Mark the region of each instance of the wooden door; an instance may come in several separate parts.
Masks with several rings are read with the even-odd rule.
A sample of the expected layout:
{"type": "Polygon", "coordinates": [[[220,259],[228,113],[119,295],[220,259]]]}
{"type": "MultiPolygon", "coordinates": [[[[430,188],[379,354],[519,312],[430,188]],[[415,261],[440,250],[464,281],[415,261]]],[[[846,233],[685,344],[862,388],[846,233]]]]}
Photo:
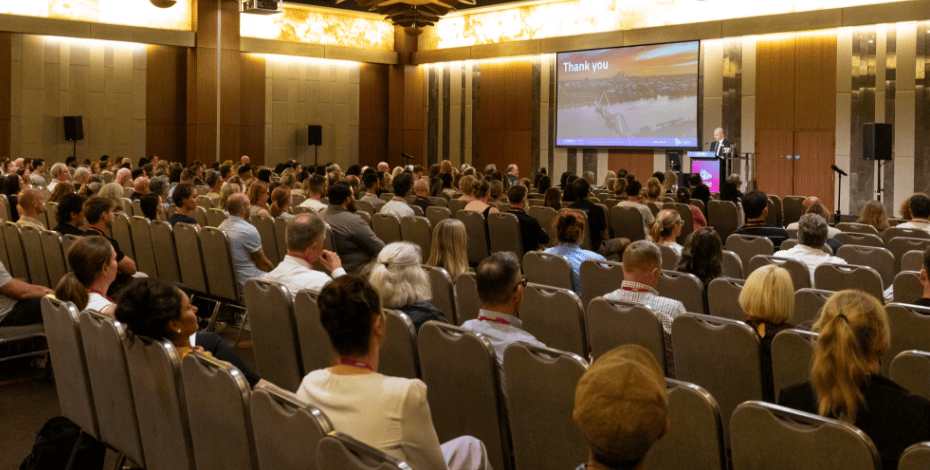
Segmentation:
{"type": "Polygon", "coordinates": [[[793,194],[798,195],[819,197],[825,206],[832,212],[835,205],[834,180],[834,174],[831,167],[835,160],[835,132],[831,131],[794,131],[793,153],[796,157],[793,161],[793,194]]]}
{"type": "Polygon", "coordinates": [[[756,157],[756,181],[758,189],[768,194],[776,194],[782,197],[793,194],[793,161],[786,156],[793,155],[794,133],[789,130],[761,130],[757,132],[756,157]]]}

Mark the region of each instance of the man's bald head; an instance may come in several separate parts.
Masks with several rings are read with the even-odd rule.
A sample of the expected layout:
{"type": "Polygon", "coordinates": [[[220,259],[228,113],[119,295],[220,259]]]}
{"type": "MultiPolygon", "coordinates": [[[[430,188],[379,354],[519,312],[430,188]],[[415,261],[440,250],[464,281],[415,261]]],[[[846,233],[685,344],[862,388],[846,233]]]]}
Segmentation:
{"type": "Polygon", "coordinates": [[[243,218],[248,214],[251,205],[248,196],[244,193],[233,193],[227,200],[226,211],[232,216],[243,218]]]}
{"type": "Polygon", "coordinates": [[[18,202],[18,203],[23,209],[26,215],[33,216],[44,212],[45,196],[43,192],[37,189],[32,188],[28,188],[23,190],[18,202]]]}
{"type": "Polygon", "coordinates": [[[807,209],[814,205],[822,205],[821,200],[817,197],[807,197],[802,203],[802,213],[806,213],[807,209]]]}
{"type": "Polygon", "coordinates": [[[386,162],[380,162],[377,166],[377,171],[389,172],[390,170],[389,164],[386,162]]]}
{"type": "Polygon", "coordinates": [[[149,177],[141,176],[135,179],[134,186],[134,192],[141,194],[146,194],[149,190],[149,186],[150,182],[149,177]]]}
{"type": "Polygon", "coordinates": [[[245,155],[243,155],[242,157],[241,155],[240,163],[241,165],[245,165],[250,164],[250,160],[249,156],[245,155]]]}
{"type": "Polygon", "coordinates": [[[417,196],[425,197],[429,197],[429,185],[427,181],[420,179],[415,181],[413,187],[414,191],[417,196]]]}

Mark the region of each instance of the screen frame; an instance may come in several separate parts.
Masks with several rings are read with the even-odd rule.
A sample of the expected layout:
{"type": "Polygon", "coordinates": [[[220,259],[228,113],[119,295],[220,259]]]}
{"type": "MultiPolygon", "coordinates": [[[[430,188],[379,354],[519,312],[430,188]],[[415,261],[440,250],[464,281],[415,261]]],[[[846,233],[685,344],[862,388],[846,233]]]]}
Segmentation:
{"type": "Polygon", "coordinates": [[[554,125],[552,133],[553,148],[578,148],[601,149],[630,149],[634,150],[645,149],[677,149],[684,150],[701,148],[702,101],[701,90],[702,77],[701,73],[703,40],[698,39],[692,40],[625,45],[623,46],[556,51],[555,56],[555,77],[554,90],[555,94],[554,101],[554,125]],[[696,77],[697,81],[697,108],[695,117],[697,122],[696,134],[697,146],[689,147],[683,147],[627,146],[605,145],[601,146],[581,145],[558,145],[558,102],[559,94],[558,90],[560,69],[558,65],[558,54],[583,52],[636,47],[643,47],[674,44],[692,43],[690,42],[698,42],[698,52],[696,77]]]}

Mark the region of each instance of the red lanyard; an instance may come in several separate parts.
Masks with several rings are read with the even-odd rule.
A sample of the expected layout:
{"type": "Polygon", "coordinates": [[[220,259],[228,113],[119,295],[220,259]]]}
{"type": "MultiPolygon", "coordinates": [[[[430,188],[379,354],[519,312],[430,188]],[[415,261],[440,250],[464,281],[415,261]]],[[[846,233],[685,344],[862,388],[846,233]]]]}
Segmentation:
{"type": "Polygon", "coordinates": [[[95,293],[102,296],[106,298],[109,302],[114,303],[114,302],[110,297],[103,293],[102,293],[95,289],[90,289],[90,292],[95,293]]]}
{"type": "Polygon", "coordinates": [[[504,319],[500,318],[491,318],[483,316],[479,316],[477,319],[480,321],[493,321],[502,324],[506,325],[510,325],[510,322],[504,319]]]}
{"type": "Polygon", "coordinates": [[[369,370],[374,371],[372,367],[368,363],[361,362],[354,358],[350,357],[344,357],[339,360],[339,365],[343,365],[355,367],[360,368],[364,368],[369,370]]]}
{"type": "Polygon", "coordinates": [[[648,289],[640,288],[636,288],[627,286],[623,286],[622,288],[621,286],[621,290],[627,291],[638,292],[650,292],[650,290],[648,289]]]}

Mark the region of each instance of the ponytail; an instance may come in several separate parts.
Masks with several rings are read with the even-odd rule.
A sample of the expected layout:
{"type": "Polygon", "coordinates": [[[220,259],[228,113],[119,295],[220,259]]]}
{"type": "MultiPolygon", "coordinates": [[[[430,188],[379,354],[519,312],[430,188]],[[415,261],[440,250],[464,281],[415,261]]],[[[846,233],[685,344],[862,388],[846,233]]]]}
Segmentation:
{"type": "Polygon", "coordinates": [[[55,288],[55,296],[60,300],[73,302],[79,311],[86,309],[89,301],[89,296],[87,288],[80,282],[73,271],[63,276],[55,288]]]}
{"type": "Polygon", "coordinates": [[[650,235],[654,243],[660,243],[662,238],[666,238],[671,236],[677,226],[682,223],[682,219],[676,210],[665,209],[661,211],[656,217],[654,222],[650,230],[650,235]]]}

